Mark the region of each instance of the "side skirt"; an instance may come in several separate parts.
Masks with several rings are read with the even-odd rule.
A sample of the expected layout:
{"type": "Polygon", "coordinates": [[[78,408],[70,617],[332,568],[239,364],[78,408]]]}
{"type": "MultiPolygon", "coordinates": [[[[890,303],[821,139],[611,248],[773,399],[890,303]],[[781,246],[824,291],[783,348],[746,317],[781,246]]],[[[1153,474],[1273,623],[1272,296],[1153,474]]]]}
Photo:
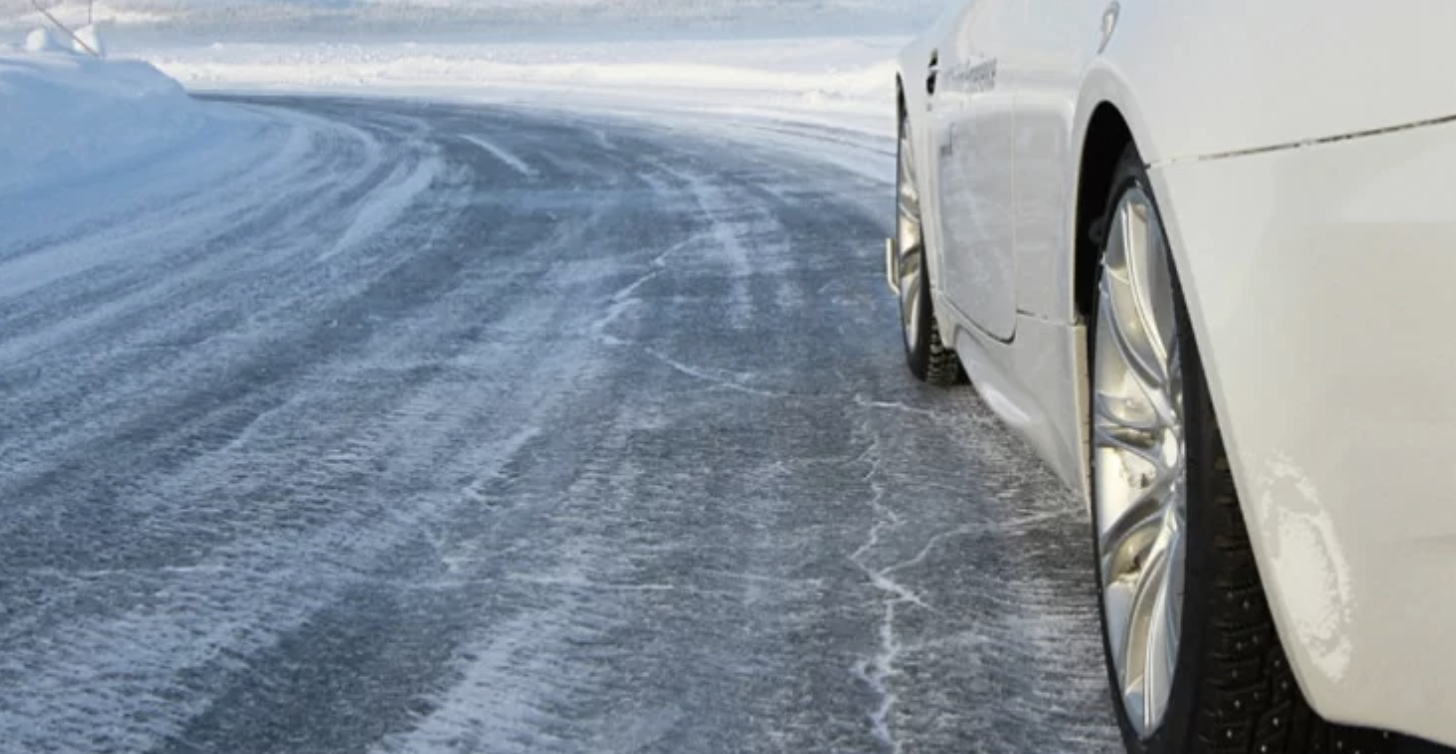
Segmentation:
{"type": "Polygon", "coordinates": [[[1088,455],[1087,330],[1084,324],[1067,325],[1019,314],[1013,341],[1001,342],[970,323],[954,322],[954,345],[971,381],[990,408],[1015,432],[1023,438],[1090,510],[1088,455]]]}

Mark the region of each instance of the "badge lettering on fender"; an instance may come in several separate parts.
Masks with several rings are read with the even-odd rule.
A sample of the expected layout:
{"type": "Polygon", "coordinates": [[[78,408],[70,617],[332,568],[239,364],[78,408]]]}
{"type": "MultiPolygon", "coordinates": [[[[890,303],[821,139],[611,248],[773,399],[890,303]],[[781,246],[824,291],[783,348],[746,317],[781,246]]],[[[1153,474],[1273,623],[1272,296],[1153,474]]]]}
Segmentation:
{"type": "Polygon", "coordinates": [[[968,63],[958,66],[950,72],[949,79],[950,88],[968,94],[973,94],[989,92],[995,89],[997,80],[997,59],[993,58],[973,63],[968,63]]]}

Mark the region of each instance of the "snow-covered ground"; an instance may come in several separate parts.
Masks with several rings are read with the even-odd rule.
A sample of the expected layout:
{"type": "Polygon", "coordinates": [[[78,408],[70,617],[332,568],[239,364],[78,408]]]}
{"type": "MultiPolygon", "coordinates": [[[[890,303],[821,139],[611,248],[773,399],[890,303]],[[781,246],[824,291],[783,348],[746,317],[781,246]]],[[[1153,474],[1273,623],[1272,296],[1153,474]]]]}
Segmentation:
{"type": "Polygon", "coordinates": [[[573,43],[527,42],[508,44],[410,43],[280,45],[219,43],[203,46],[166,46],[129,50],[198,91],[341,93],[353,96],[387,96],[601,108],[692,111],[786,119],[884,134],[893,128],[893,56],[905,39],[893,37],[824,38],[573,43]]]}
{"type": "MultiPolygon", "coordinates": [[[[28,52],[19,43],[0,48],[0,158],[7,167],[0,176],[0,197],[76,185],[111,177],[116,190],[91,190],[109,203],[147,191],[124,176],[162,155],[187,166],[190,179],[200,182],[240,161],[255,159],[276,143],[257,137],[262,127],[258,114],[186,96],[185,88],[195,93],[319,94],[513,105],[539,111],[580,110],[648,119],[755,143],[771,142],[884,182],[891,179],[893,56],[905,37],[875,36],[570,42],[541,40],[491,44],[431,41],[305,42],[201,42],[212,37],[173,30],[140,45],[110,27],[110,58],[104,62],[64,51],[28,52]],[[182,159],[191,152],[228,155],[221,165],[213,158],[182,159]]],[[[162,6],[126,4],[97,7],[95,17],[129,18],[125,26],[159,28],[127,13],[152,13],[162,6]]],[[[54,10],[62,18],[82,21],[76,6],[61,5],[54,10]]],[[[30,218],[17,218],[13,225],[33,224],[30,218]]]]}
{"type": "MultiPolygon", "coordinates": [[[[1091,557],[1080,507],[970,392],[923,389],[903,369],[893,298],[884,293],[878,242],[890,227],[892,188],[759,141],[736,145],[655,119],[393,101],[302,99],[268,107],[199,102],[204,120],[236,112],[235,130],[110,174],[0,201],[0,566],[0,751],[532,753],[797,751],[1102,754],[1116,750],[1086,569],[1091,557]],[[69,213],[52,227],[32,220],[57,206],[69,213]]],[[[803,142],[851,140],[835,130],[727,118],[743,137],[798,131],[803,142]]]]}
{"type": "MultiPolygon", "coordinates": [[[[0,195],[32,194],[55,187],[82,184],[127,172],[156,157],[228,141],[255,130],[259,120],[236,110],[194,100],[178,83],[142,60],[99,60],[67,50],[57,43],[44,44],[44,34],[33,34],[25,47],[0,48],[0,160],[0,195]]],[[[207,165],[199,165],[197,172],[207,173],[207,165]]]]}
{"type": "MultiPolygon", "coordinates": [[[[495,0],[106,0],[91,7],[81,0],[40,0],[52,15],[74,25],[93,19],[108,29],[115,56],[149,61],[196,92],[329,93],[624,110],[640,113],[693,112],[787,120],[885,135],[892,127],[893,54],[940,11],[946,0],[495,0]]],[[[0,0],[0,30],[20,32],[44,21],[27,0],[0,0]]]]}
{"type": "MultiPolygon", "coordinates": [[[[133,30],[201,40],[332,39],[368,35],[398,38],[402,34],[440,39],[501,41],[522,38],[586,39],[727,36],[775,36],[791,29],[797,35],[838,35],[874,32],[904,34],[923,28],[945,4],[945,0],[101,0],[90,8],[85,0],[41,0],[42,5],[69,22],[89,15],[133,30]]],[[[28,0],[0,0],[0,29],[34,25],[41,20],[28,0]]]]}
{"type": "MultiPolygon", "coordinates": [[[[37,751],[826,751],[1112,752],[1094,612],[1081,596],[1089,554],[1079,507],[969,392],[923,391],[905,375],[878,254],[893,202],[892,28],[829,38],[786,24],[774,35],[642,41],[406,39],[221,40],[187,14],[239,12],[245,28],[274,10],[301,30],[309,7],[389,16],[420,8],[400,2],[329,3],[120,0],[98,13],[132,14],[106,62],[56,50],[0,49],[0,377],[9,398],[0,432],[0,750],[37,751]],[[259,105],[187,97],[193,91],[329,94],[512,104],[501,108],[313,99],[259,105]]],[[[576,34],[595,13],[690,4],[639,0],[515,0],[498,8],[577,9],[576,34]]],[[[703,0],[696,12],[734,14],[728,0],[703,0]]],[[[445,16],[466,7],[456,0],[428,0],[445,16]]],[[[854,0],[786,6],[843,9],[854,0]]]]}
{"type": "MultiPolygon", "coordinates": [[[[583,110],[649,118],[754,141],[776,141],[864,174],[889,179],[888,143],[893,131],[893,57],[907,37],[868,33],[851,36],[802,36],[816,27],[783,23],[803,4],[787,3],[774,15],[753,4],[717,15],[776,19],[781,36],[583,41],[552,39],[578,26],[562,23],[553,34],[533,37],[521,27],[510,42],[467,42],[442,40],[451,36],[442,26],[411,41],[408,33],[359,41],[220,41],[203,26],[182,24],[203,7],[240,14],[251,23],[265,10],[259,3],[169,4],[120,1],[96,6],[93,14],[108,31],[111,59],[105,63],[69,54],[31,55],[16,47],[0,48],[0,99],[7,115],[0,125],[0,154],[8,168],[0,179],[0,192],[40,187],[89,174],[121,170],[159,151],[177,151],[226,138],[237,111],[188,99],[179,83],[195,93],[321,94],[513,105],[538,110],[583,110]]],[[[541,19],[576,5],[578,13],[617,19],[641,3],[588,0],[545,0],[491,5],[497,15],[533,7],[541,19]]],[[[448,0],[435,0],[430,10],[396,3],[366,3],[354,14],[451,12],[476,20],[485,12],[448,0]]],[[[685,13],[698,21],[714,17],[713,4],[667,2],[648,17],[685,13]]],[[[0,0],[0,25],[33,19],[15,0],[0,0]]],[[[78,23],[86,18],[79,3],[51,3],[54,15],[78,23]]],[[[320,11],[320,6],[288,1],[274,8],[280,14],[320,11]]],[[[681,37],[698,27],[685,22],[681,37]]]]}

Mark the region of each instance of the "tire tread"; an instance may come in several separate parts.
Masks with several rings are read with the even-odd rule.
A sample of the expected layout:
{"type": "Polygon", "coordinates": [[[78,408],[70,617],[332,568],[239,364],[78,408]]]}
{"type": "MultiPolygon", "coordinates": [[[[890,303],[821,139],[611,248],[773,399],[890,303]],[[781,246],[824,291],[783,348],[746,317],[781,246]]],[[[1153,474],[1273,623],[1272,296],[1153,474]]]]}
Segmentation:
{"type": "Polygon", "coordinates": [[[932,313],[930,320],[928,349],[924,378],[927,383],[941,387],[952,387],[965,381],[964,370],[955,351],[945,345],[942,339],[938,322],[932,313]]]}

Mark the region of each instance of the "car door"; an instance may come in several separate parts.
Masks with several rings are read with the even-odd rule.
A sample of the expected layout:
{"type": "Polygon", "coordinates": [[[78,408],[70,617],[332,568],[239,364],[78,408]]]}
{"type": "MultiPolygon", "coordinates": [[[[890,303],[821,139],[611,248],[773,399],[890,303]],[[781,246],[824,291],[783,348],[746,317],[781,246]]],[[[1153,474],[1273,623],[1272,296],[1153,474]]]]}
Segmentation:
{"type": "Polygon", "coordinates": [[[1070,144],[1083,73],[1102,42],[1105,23],[1114,23],[1118,5],[1111,0],[1027,0],[1023,27],[1019,32],[1016,97],[1015,192],[1015,235],[1017,251],[1017,310],[1056,321],[1071,317],[1071,292],[1060,288],[1067,282],[1057,276],[1073,246],[1071,224],[1064,219],[1073,202],[1079,145],[1070,144]]]}
{"type": "Polygon", "coordinates": [[[1006,79],[1007,64],[1025,0],[979,0],[968,5],[950,27],[937,50],[930,79],[937,185],[935,214],[939,240],[939,285],[952,309],[995,338],[1010,340],[1014,333],[1016,310],[1016,262],[1014,228],[1014,94],[1006,79]]]}

